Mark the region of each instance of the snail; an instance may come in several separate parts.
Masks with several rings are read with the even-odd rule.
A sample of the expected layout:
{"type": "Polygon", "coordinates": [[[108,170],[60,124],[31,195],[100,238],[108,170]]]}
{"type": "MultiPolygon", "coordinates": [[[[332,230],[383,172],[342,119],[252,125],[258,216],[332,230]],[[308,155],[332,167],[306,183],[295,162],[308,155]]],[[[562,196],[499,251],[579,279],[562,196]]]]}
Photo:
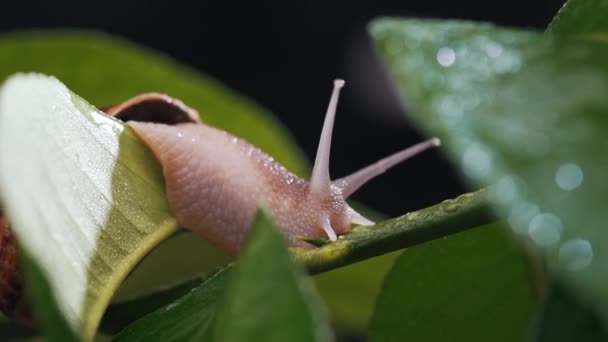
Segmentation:
{"type": "MultiPolygon", "coordinates": [[[[266,208],[291,245],[312,248],[303,238],[326,238],[333,241],[350,231],[352,224],[369,225],[374,223],[355,211],[346,203],[346,199],[367,182],[397,164],[427,149],[440,144],[439,139],[433,138],[397,152],[345,177],[331,181],[329,173],[329,161],[331,138],[340,90],[344,85],[344,80],[336,80],[324,122],[310,182],[291,173],[268,155],[244,140],[233,136],[226,132],[202,123],[197,112],[178,100],[162,94],[148,93],[137,96],[123,103],[102,109],[109,115],[126,122],[152,151],[162,166],[169,206],[178,223],[199,235],[236,257],[260,206],[266,208]]],[[[31,314],[28,297],[24,290],[23,279],[18,263],[16,244],[6,214],[0,209],[0,312],[29,326],[37,325],[31,314]]]]}
{"type": "Polygon", "coordinates": [[[149,93],[137,96],[122,104],[106,108],[106,113],[126,122],[152,151],[161,164],[165,178],[169,206],[178,223],[193,231],[233,256],[237,256],[260,206],[266,209],[292,246],[313,247],[301,238],[324,238],[334,241],[351,230],[351,225],[370,225],[374,223],[357,212],[347,204],[346,199],[367,182],[397,164],[431,147],[440,145],[439,139],[432,138],[384,158],[345,177],[331,181],[329,171],[331,138],[340,90],[344,85],[344,80],[334,80],[334,86],[325,118],[310,182],[294,175],[268,155],[244,140],[233,136],[222,130],[206,125],[200,121],[197,112],[179,101],[163,94],[149,93]]]}

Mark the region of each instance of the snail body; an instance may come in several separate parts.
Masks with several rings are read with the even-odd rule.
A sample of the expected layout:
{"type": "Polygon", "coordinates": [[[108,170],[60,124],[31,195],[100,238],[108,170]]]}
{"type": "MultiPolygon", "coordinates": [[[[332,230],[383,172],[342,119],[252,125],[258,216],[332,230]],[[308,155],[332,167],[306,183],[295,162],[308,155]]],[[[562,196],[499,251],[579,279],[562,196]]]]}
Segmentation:
{"type": "Polygon", "coordinates": [[[347,204],[346,200],[351,194],[368,181],[398,163],[422,151],[439,144],[438,138],[431,139],[394,154],[341,179],[331,181],[329,174],[329,155],[334,119],[340,90],[345,82],[341,80],[336,80],[324,124],[311,179],[307,181],[294,175],[268,155],[246,141],[221,130],[201,123],[196,112],[175,99],[159,94],[144,94],[117,106],[107,109],[107,113],[125,121],[153,152],[162,166],[170,209],[180,225],[188,228],[232,255],[238,255],[241,246],[254,220],[258,208],[263,207],[268,211],[292,246],[311,247],[300,237],[337,239],[338,235],[349,233],[352,224],[370,225],[374,223],[358,213],[347,204]]]}

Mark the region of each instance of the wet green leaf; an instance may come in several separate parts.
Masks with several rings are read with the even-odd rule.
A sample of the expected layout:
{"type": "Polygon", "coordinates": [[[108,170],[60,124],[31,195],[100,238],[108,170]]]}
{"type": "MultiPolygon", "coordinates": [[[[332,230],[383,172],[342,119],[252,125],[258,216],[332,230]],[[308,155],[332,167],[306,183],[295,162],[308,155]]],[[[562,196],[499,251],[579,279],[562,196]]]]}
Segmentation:
{"type": "Polygon", "coordinates": [[[208,279],[202,277],[198,277],[166,289],[160,290],[148,295],[142,296],[135,299],[111,305],[107,310],[101,323],[100,330],[106,333],[115,334],[121,331],[134,322],[153,312],[174,302],[195,288],[207,281],[208,279]]]}
{"type": "Polygon", "coordinates": [[[261,212],[258,216],[246,243],[227,288],[222,306],[218,314],[214,330],[215,341],[242,341],[246,340],[265,341],[331,341],[331,334],[325,311],[317,297],[311,282],[302,270],[293,263],[289,254],[285,240],[265,213],[261,212]]]}
{"type": "Polygon", "coordinates": [[[371,28],[378,49],[395,81],[401,97],[421,126],[443,139],[446,153],[474,184],[496,184],[490,194],[498,213],[506,218],[513,231],[536,246],[546,256],[550,271],[575,289],[575,295],[590,301],[603,316],[604,321],[608,321],[608,259],[608,231],[604,225],[608,220],[605,203],[608,184],[604,179],[608,170],[607,141],[608,121],[605,114],[608,110],[608,46],[602,43],[578,40],[574,38],[498,28],[491,25],[449,21],[445,22],[385,19],[374,22],[371,28]]]}
{"type": "Polygon", "coordinates": [[[564,33],[583,34],[608,33],[608,20],[605,19],[608,12],[608,1],[602,0],[568,0],[550,24],[548,28],[549,32],[564,33]]]}
{"type": "Polygon", "coordinates": [[[147,315],[129,326],[115,337],[114,341],[168,341],[184,342],[191,341],[202,341],[204,337],[212,336],[212,324],[217,311],[218,302],[225,290],[227,281],[233,267],[229,266],[215,274],[181,298],[147,315]]]}
{"type": "Polygon", "coordinates": [[[27,289],[31,299],[37,304],[33,309],[36,316],[39,319],[43,333],[48,341],[61,341],[70,342],[79,340],[78,336],[70,326],[70,322],[67,321],[56,301],[54,295],[50,290],[52,287],[43,272],[30,256],[24,255],[23,262],[25,272],[29,281],[27,289]]]}
{"type": "Polygon", "coordinates": [[[532,300],[524,261],[521,255],[497,225],[481,227],[411,248],[403,252],[386,278],[378,300],[371,328],[372,341],[501,341],[523,341],[527,337],[532,309],[532,300]]]}
{"type": "MultiPolygon", "coordinates": [[[[72,93],[56,79],[34,74],[14,76],[5,83],[0,92],[0,185],[2,199],[11,220],[11,226],[23,250],[33,264],[30,268],[39,270],[38,278],[45,278],[50,287],[36,292],[50,294],[56,299],[57,309],[73,333],[83,339],[91,338],[111,296],[132,267],[146,252],[176,229],[175,221],[170,215],[165,198],[162,177],[157,162],[135,135],[118,121],[109,118],[72,93]]],[[[46,307],[53,299],[36,295],[34,304],[46,307]]],[[[40,319],[46,321],[46,315],[40,315],[40,319]]]]}

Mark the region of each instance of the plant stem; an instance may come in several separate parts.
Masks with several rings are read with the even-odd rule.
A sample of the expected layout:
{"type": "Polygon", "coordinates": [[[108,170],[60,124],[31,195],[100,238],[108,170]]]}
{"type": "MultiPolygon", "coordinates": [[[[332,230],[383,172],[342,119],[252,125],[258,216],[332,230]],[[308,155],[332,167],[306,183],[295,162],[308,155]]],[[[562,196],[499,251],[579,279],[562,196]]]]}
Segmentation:
{"type": "Polygon", "coordinates": [[[363,226],[355,227],[350,234],[342,236],[336,241],[314,249],[292,248],[293,255],[297,261],[306,267],[311,274],[321,273],[365,259],[413,246],[461,232],[496,220],[489,208],[486,188],[475,192],[464,194],[454,199],[447,200],[439,204],[370,226],[363,226]]]}

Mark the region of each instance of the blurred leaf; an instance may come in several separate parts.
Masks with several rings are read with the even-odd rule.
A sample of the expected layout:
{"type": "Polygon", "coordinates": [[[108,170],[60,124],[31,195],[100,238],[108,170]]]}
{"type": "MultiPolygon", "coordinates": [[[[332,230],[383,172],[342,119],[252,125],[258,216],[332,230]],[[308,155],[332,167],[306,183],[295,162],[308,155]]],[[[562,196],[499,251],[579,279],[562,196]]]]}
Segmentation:
{"type": "Polygon", "coordinates": [[[151,313],[130,325],[115,337],[114,341],[168,341],[201,341],[203,336],[211,336],[212,323],[216,313],[218,300],[225,290],[228,277],[234,267],[230,266],[216,273],[200,285],[179,299],[151,313]]]}
{"type": "Polygon", "coordinates": [[[225,293],[224,302],[218,314],[214,330],[215,341],[242,341],[246,340],[263,341],[331,341],[331,334],[326,315],[310,281],[303,272],[291,260],[285,240],[264,212],[260,212],[245,245],[225,293]]]}
{"type": "Polygon", "coordinates": [[[608,1],[604,0],[568,0],[549,25],[548,31],[558,33],[591,34],[601,32],[608,32],[608,20],[605,19],[608,12],[608,1]]]}
{"type": "Polygon", "coordinates": [[[496,205],[497,212],[507,219],[513,231],[534,244],[547,258],[550,271],[574,287],[575,295],[592,303],[608,323],[608,248],[607,212],[605,206],[608,184],[605,180],[608,169],[607,141],[608,121],[605,114],[608,110],[608,45],[566,37],[497,28],[490,25],[458,22],[382,19],[373,23],[371,30],[379,51],[396,83],[404,103],[409,106],[421,125],[443,139],[446,152],[470,180],[477,184],[496,184],[488,195],[496,205]]]}
{"type": "Polygon", "coordinates": [[[379,297],[371,327],[371,341],[377,341],[522,341],[527,337],[532,307],[532,302],[524,260],[497,225],[481,227],[424,244],[407,250],[399,257],[386,279],[379,297]]]}
{"type": "Polygon", "coordinates": [[[46,320],[45,310],[50,308],[51,298],[45,298],[49,293],[56,300],[57,308],[74,334],[86,340],[94,335],[100,318],[115,290],[135,263],[156,244],[177,229],[175,222],[170,215],[165,198],[162,177],[158,164],[146,147],[118,121],[109,118],[72,93],[54,78],[31,74],[15,76],[5,83],[0,92],[0,185],[2,199],[11,220],[11,226],[25,254],[30,255],[32,274],[37,280],[27,279],[26,284],[34,289],[35,308],[43,322],[43,326],[60,327],[46,320]],[[50,289],[43,288],[46,282],[50,289]]]}
{"type": "Polygon", "coordinates": [[[583,303],[575,299],[569,294],[567,290],[556,284],[554,284],[550,289],[537,318],[534,340],[541,342],[584,342],[607,341],[608,335],[606,330],[593,311],[587,303],[583,303]]]}

